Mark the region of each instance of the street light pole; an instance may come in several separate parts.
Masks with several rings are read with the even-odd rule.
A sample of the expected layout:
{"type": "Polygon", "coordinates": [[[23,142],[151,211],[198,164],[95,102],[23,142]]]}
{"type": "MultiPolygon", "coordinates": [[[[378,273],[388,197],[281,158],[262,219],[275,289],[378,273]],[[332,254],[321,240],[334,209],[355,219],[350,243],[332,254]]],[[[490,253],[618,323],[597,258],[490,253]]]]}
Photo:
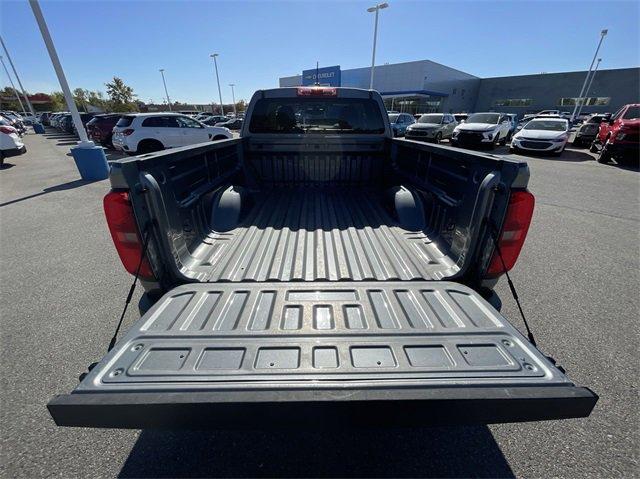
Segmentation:
{"type": "Polygon", "coordinates": [[[585,102],[588,101],[589,96],[589,92],[591,88],[592,84],[600,63],[602,59],[598,57],[597,62],[590,79],[587,87],[584,93],[585,97],[585,101],[581,102],[575,117],[579,117],[580,115],[585,102]]]}
{"type": "Polygon", "coordinates": [[[37,0],[29,0],[34,16],[37,22],[61,87],[75,126],[81,141],[80,143],[89,146],[93,146],[93,142],[89,141],[86,131],[82,122],[77,108],[67,81],[54,45],[39,4],[37,0]]]}
{"type": "Polygon", "coordinates": [[[600,48],[603,42],[605,36],[607,35],[608,31],[606,28],[601,31],[601,36],[593,58],[586,77],[581,89],[578,99],[575,104],[571,117],[571,122],[573,122],[575,118],[577,109],[580,103],[582,103],[582,99],[584,92],[586,86],[588,81],[598,54],[600,48]]]}
{"type": "Polygon", "coordinates": [[[1,35],[0,38],[0,42],[6,54],[8,60],[11,66],[15,76],[17,80],[26,102],[32,115],[35,117],[35,111],[32,106],[31,102],[29,100],[25,90],[22,84],[16,69],[6,46],[1,35]]]}
{"type": "Polygon", "coordinates": [[[89,140],[68,84],[40,6],[37,0],[28,0],[46,46],[61,87],[80,140],[76,148],[71,148],[71,153],[82,179],[86,181],[90,181],[106,179],[109,174],[109,166],[102,147],[97,147],[93,142],[89,140]]]}
{"type": "Polygon", "coordinates": [[[237,116],[236,105],[235,99],[234,88],[235,84],[229,84],[230,88],[231,86],[232,94],[233,108],[234,112],[234,116],[238,117],[237,116]]]}
{"type": "Polygon", "coordinates": [[[1,62],[8,77],[12,87],[14,91],[15,96],[19,103],[21,108],[21,111],[25,111],[24,106],[16,88],[10,75],[2,56],[0,56],[0,62],[1,62]]]}
{"type": "Polygon", "coordinates": [[[221,115],[224,115],[224,110],[221,92],[217,62],[217,58],[220,54],[214,53],[209,56],[213,58],[216,76],[220,102],[221,115]]]}
{"type": "Polygon", "coordinates": [[[169,109],[169,111],[172,111],[171,102],[168,93],[165,79],[164,74],[165,69],[159,69],[160,72],[162,77],[165,93],[169,109]]]}
{"type": "Polygon", "coordinates": [[[369,13],[375,12],[375,17],[374,32],[373,41],[372,60],[370,76],[370,89],[373,89],[373,85],[375,64],[376,46],[377,40],[378,20],[379,14],[379,10],[389,7],[387,3],[381,3],[367,9],[369,13]]]}

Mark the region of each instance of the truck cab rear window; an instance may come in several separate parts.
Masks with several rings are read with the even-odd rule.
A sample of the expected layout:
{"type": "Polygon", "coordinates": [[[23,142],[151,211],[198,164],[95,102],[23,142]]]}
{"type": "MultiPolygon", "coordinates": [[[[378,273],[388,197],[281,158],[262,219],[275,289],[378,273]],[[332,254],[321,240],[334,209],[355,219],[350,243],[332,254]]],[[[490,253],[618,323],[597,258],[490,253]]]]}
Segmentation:
{"type": "Polygon", "coordinates": [[[277,98],[273,99],[262,99],[257,102],[252,115],[249,129],[251,133],[279,133],[288,134],[297,133],[380,134],[385,132],[385,126],[379,107],[375,101],[370,99],[342,98],[277,98]]]}

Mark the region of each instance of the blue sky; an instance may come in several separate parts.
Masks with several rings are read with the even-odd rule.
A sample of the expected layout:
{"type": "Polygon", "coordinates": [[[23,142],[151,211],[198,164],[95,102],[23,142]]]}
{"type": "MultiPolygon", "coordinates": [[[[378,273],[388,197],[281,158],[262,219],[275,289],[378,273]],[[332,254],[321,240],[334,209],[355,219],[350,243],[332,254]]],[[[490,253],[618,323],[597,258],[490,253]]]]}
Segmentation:
{"type": "MultiPolygon", "coordinates": [[[[366,66],[370,63],[373,16],[365,11],[374,1],[135,1],[40,1],[71,87],[104,90],[104,83],[115,75],[124,79],[143,101],[161,101],[163,94],[159,68],[164,68],[170,97],[174,100],[203,103],[218,99],[210,53],[218,52],[224,101],[231,101],[229,83],[236,83],[236,98],[248,99],[256,89],[277,86],[277,79],[315,66],[317,60],[321,66],[339,65],[344,69],[366,66]]],[[[380,13],[377,64],[429,59],[481,77],[587,69],[602,28],[610,31],[601,49],[602,69],[638,66],[640,62],[640,2],[608,1],[436,1],[389,0],[390,7],[380,13]]],[[[1,32],[28,91],[60,90],[27,0],[0,0],[1,32]]],[[[0,75],[2,86],[9,84],[3,71],[0,75]]]]}

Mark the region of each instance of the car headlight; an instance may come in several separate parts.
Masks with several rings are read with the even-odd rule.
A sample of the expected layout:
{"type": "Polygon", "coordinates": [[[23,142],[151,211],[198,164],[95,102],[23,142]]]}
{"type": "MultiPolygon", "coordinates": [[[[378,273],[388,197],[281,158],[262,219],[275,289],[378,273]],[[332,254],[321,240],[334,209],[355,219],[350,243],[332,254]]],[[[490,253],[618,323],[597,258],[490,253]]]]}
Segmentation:
{"type": "Polygon", "coordinates": [[[483,136],[488,139],[492,139],[496,133],[496,130],[491,130],[483,132],[483,136]]]}

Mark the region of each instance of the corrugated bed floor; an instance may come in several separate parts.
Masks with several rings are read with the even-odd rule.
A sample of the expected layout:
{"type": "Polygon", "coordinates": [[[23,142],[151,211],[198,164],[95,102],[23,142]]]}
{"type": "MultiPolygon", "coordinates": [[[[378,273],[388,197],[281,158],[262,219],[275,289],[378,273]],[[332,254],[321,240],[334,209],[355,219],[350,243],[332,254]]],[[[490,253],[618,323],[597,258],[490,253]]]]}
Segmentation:
{"type": "Polygon", "coordinates": [[[441,279],[452,274],[454,266],[448,258],[440,252],[424,232],[414,232],[403,229],[384,208],[379,194],[362,190],[286,190],[280,189],[255,195],[254,206],[240,226],[230,232],[222,233],[212,232],[195,254],[199,261],[190,271],[201,281],[304,281],[441,279]]]}

